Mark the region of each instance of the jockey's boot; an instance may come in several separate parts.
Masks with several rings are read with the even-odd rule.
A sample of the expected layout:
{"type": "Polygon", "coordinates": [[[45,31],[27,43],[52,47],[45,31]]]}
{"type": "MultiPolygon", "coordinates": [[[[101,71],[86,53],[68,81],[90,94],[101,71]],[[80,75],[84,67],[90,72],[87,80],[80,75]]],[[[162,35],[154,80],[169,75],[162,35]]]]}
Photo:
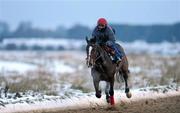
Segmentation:
{"type": "Polygon", "coordinates": [[[122,60],[120,57],[117,57],[116,64],[119,64],[122,60]]]}

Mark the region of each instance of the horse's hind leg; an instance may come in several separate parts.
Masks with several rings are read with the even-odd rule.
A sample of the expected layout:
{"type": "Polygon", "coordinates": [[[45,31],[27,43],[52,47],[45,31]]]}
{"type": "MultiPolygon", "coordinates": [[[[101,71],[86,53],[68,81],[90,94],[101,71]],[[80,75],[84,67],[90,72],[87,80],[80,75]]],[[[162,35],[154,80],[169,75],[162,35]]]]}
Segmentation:
{"type": "Polygon", "coordinates": [[[110,96],[110,104],[113,105],[115,104],[114,97],[114,78],[110,83],[110,88],[109,92],[110,96]]]}
{"type": "Polygon", "coordinates": [[[125,81],[125,92],[127,97],[130,98],[131,98],[132,95],[131,95],[128,84],[128,72],[125,72],[123,75],[123,77],[125,81]]]}
{"type": "Polygon", "coordinates": [[[110,84],[109,82],[106,82],[106,86],[105,90],[106,98],[107,103],[110,103],[110,98],[109,94],[110,84]]]}

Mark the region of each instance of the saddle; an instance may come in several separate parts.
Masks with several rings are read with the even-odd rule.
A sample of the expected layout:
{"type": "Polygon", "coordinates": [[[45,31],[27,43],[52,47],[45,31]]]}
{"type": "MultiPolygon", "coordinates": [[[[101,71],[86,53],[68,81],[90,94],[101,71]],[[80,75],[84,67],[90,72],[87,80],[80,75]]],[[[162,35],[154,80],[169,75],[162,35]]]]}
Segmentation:
{"type": "MultiPolygon", "coordinates": [[[[112,60],[115,54],[115,50],[114,50],[110,47],[106,45],[100,45],[102,49],[106,52],[107,52],[107,53],[112,60]]],[[[95,63],[96,57],[94,53],[94,49],[92,49],[91,52],[90,57],[89,55],[89,59],[87,56],[87,60],[88,59],[86,63],[87,63],[88,67],[90,67],[94,65],[95,63]]]]}
{"type": "Polygon", "coordinates": [[[101,46],[105,51],[111,55],[115,55],[115,51],[111,48],[108,46],[105,45],[101,46]]]}

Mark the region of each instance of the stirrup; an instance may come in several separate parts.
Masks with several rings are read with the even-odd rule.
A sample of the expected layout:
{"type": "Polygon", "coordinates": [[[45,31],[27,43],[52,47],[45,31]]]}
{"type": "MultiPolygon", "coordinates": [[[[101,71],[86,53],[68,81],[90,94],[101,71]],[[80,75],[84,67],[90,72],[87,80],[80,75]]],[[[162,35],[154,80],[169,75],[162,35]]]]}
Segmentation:
{"type": "Polygon", "coordinates": [[[120,57],[118,60],[117,58],[116,64],[119,64],[122,60],[120,57]]]}

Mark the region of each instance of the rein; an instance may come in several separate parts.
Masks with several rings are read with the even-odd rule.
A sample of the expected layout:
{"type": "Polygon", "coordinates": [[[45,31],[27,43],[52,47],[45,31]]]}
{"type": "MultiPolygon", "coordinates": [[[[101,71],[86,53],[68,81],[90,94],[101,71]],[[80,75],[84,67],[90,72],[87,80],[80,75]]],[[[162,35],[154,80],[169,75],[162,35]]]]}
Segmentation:
{"type": "Polygon", "coordinates": [[[101,58],[101,54],[99,54],[94,61],[95,62],[99,59],[101,58]]]}

